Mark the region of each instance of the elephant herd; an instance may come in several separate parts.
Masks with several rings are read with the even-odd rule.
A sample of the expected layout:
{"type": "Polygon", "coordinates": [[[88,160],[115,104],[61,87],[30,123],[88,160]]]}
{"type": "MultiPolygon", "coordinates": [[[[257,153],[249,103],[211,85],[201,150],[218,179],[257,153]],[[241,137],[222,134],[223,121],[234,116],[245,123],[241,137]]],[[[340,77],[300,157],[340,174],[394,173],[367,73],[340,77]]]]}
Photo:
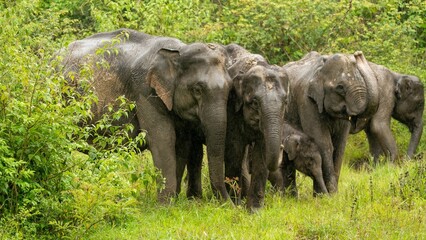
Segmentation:
{"type": "Polygon", "coordinates": [[[251,53],[237,44],[224,45],[208,43],[196,43],[186,44],[175,38],[154,36],[128,29],[119,30],[97,34],[70,44],[63,62],[65,77],[78,73],[82,65],[90,64],[89,59],[105,59],[109,67],[101,67],[93,61],[93,89],[99,100],[92,108],[94,122],[105,112],[106,106],[122,95],[137,105],[129,115],[118,120],[116,124],[130,123],[134,125],[133,137],[141,131],[146,131],[147,146],[151,152],[154,164],[161,172],[165,180],[165,188],[158,193],[158,201],[165,202],[180,192],[183,174],[186,167],[188,180],[187,197],[198,197],[202,196],[201,171],[204,145],[206,145],[210,180],[215,196],[224,200],[231,198],[238,203],[241,197],[247,197],[247,207],[253,211],[262,207],[267,179],[277,188],[296,195],[296,170],[312,177],[314,194],[332,194],[337,192],[343,155],[348,135],[364,130],[368,138],[371,153],[376,160],[383,153],[392,160],[398,157],[397,148],[390,126],[391,116],[407,126],[412,134],[407,154],[412,157],[419,142],[423,128],[424,90],[421,81],[415,76],[400,74],[366,60],[363,53],[322,55],[312,51],[299,60],[280,66],[270,64],[260,55],[251,53]],[[237,197],[224,182],[225,178],[236,179],[242,190],[237,197]],[[112,48],[102,55],[96,54],[100,48],[112,48]],[[118,36],[122,36],[119,41],[114,41],[118,36]]]}

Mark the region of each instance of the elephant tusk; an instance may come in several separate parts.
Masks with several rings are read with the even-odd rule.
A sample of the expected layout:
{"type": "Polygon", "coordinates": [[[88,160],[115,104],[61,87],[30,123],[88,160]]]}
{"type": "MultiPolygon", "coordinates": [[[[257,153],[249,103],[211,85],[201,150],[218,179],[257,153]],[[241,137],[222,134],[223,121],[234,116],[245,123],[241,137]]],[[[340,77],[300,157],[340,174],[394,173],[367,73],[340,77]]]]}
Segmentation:
{"type": "Polygon", "coordinates": [[[284,145],[282,143],[280,146],[281,149],[284,149],[284,145]]]}

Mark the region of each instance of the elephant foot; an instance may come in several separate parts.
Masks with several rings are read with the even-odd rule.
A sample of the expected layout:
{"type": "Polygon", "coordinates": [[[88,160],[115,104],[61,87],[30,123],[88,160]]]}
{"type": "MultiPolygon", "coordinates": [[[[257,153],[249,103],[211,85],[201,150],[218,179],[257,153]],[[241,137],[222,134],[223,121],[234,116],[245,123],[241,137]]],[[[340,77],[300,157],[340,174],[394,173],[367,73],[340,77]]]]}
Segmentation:
{"type": "Polygon", "coordinates": [[[187,194],[187,198],[190,199],[201,199],[202,197],[202,190],[192,190],[188,189],[187,194]]]}
{"type": "Polygon", "coordinates": [[[248,201],[247,204],[247,209],[249,212],[250,213],[258,213],[261,209],[263,204],[260,202],[252,202],[248,201]]]}
{"type": "MultiPolygon", "coordinates": [[[[177,190],[181,191],[180,190],[177,185],[176,182],[170,181],[166,181],[165,184],[165,188],[163,189],[157,189],[157,201],[162,204],[170,204],[172,203],[172,199],[178,196],[178,194],[177,190]]],[[[157,181],[157,186],[158,186],[163,183],[164,179],[165,178],[159,177],[155,180],[157,181]]]]}
{"type": "Polygon", "coordinates": [[[234,196],[230,195],[231,197],[231,199],[234,204],[238,206],[239,204],[240,206],[242,201],[240,196],[234,196]]]}
{"type": "Polygon", "coordinates": [[[326,185],[328,193],[332,195],[337,193],[338,190],[337,181],[335,177],[333,177],[328,181],[327,180],[326,185]]]}
{"type": "Polygon", "coordinates": [[[261,197],[253,199],[254,198],[249,198],[247,202],[247,208],[251,213],[258,212],[263,206],[263,194],[261,197]]]}
{"type": "Polygon", "coordinates": [[[317,198],[318,197],[329,196],[329,194],[324,192],[319,192],[313,191],[313,197],[317,198]]]}
{"type": "Polygon", "coordinates": [[[298,198],[298,190],[296,186],[291,186],[284,188],[284,190],[282,192],[284,196],[290,196],[288,197],[298,198]]]}
{"type": "Polygon", "coordinates": [[[250,207],[249,209],[249,213],[252,214],[258,214],[260,212],[261,208],[262,207],[250,207]]]}
{"type": "Polygon", "coordinates": [[[160,204],[167,205],[172,203],[172,199],[177,196],[175,192],[167,192],[163,191],[157,194],[157,200],[160,204]]]}

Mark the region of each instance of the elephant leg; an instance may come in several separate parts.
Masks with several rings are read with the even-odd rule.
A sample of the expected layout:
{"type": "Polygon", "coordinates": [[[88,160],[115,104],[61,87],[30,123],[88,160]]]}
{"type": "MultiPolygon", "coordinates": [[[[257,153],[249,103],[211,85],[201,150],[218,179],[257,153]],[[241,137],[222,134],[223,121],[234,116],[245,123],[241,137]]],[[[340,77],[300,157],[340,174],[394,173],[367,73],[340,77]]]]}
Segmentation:
{"type": "MultiPolygon", "coordinates": [[[[177,194],[181,193],[181,188],[182,180],[185,168],[188,164],[190,158],[191,144],[192,144],[190,140],[191,139],[187,139],[183,138],[178,134],[177,138],[180,140],[176,142],[176,149],[175,147],[176,154],[176,158],[177,162],[176,167],[177,190],[177,194]]],[[[188,175],[190,171],[195,171],[193,170],[188,168],[188,175]]]]}
{"type": "Polygon", "coordinates": [[[281,168],[282,174],[281,174],[283,179],[282,182],[282,188],[285,194],[288,194],[293,197],[297,197],[298,196],[298,192],[296,184],[296,169],[294,163],[294,161],[290,161],[288,157],[287,153],[284,152],[283,157],[282,167],[281,168]]]}
{"type": "Polygon", "coordinates": [[[313,196],[316,197],[321,193],[321,188],[318,182],[314,179],[313,180],[313,196]]]}
{"type": "MultiPolygon", "coordinates": [[[[322,170],[325,182],[327,189],[330,194],[336,193],[338,189],[337,183],[337,179],[335,171],[334,147],[331,133],[330,124],[334,130],[335,128],[335,121],[327,124],[323,118],[322,120],[320,115],[312,115],[306,114],[300,117],[302,129],[306,134],[314,139],[320,150],[322,161],[322,170]]],[[[315,112],[317,109],[313,109],[309,107],[305,111],[315,112]]],[[[336,162],[340,165],[342,163],[336,162]]],[[[343,149],[344,151],[344,144],[343,149]]]]}
{"type": "MultiPolygon", "coordinates": [[[[176,158],[174,146],[174,137],[154,136],[147,134],[150,150],[152,154],[154,165],[157,168],[161,171],[162,177],[157,178],[157,184],[163,184],[163,178],[165,178],[165,186],[163,190],[159,190],[158,196],[157,197],[159,202],[164,203],[168,203],[170,198],[175,196],[177,187],[176,168],[176,158]],[[173,137],[173,140],[169,139],[173,137]]],[[[163,129],[160,131],[168,131],[163,129]]],[[[173,129],[169,129],[170,132],[173,129]]]]}
{"type": "Polygon", "coordinates": [[[263,151],[264,148],[261,143],[256,143],[253,148],[252,161],[252,167],[251,182],[248,195],[247,207],[252,212],[256,212],[262,206],[264,198],[266,182],[268,174],[268,169],[266,163],[266,159],[264,158],[263,151]]]}
{"type": "Polygon", "coordinates": [[[370,128],[366,128],[365,131],[368,140],[369,146],[369,151],[371,155],[372,155],[374,160],[374,164],[378,164],[379,156],[383,154],[382,148],[381,147],[378,141],[376,136],[368,129],[370,128]]]}
{"type": "Polygon", "coordinates": [[[241,169],[240,187],[240,197],[243,198],[247,197],[250,184],[251,180],[250,169],[251,161],[252,149],[252,145],[250,144],[245,147],[245,151],[241,169]]]}
{"type": "Polygon", "coordinates": [[[189,198],[193,197],[197,198],[201,198],[202,196],[202,171],[201,173],[202,168],[203,150],[202,143],[198,142],[193,142],[190,153],[189,157],[189,161],[187,165],[188,173],[188,182],[187,197],[189,198]]]}
{"type": "MultiPolygon", "coordinates": [[[[243,161],[245,157],[245,146],[241,139],[236,140],[232,141],[230,136],[226,138],[227,143],[225,150],[225,174],[227,185],[226,183],[227,190],[230,196],[234,203],[239,204],[241,199],[241,190],[247,186],[247,183],[243,184],[242,179],[242,175],[243,161]]],[[[246,181],[247,179],[243,180],[246,181]]]]}
{"type": "Polygon", "coordinates": [[[334,124],[338,125],[336,133],[332,135],[332,142],[334,150],[333,154],[333,158],[334,170],[336,178],[336,191],[338,188],[338,183],[340,175],[340,172],[343,160],[343,157],[346,145],[347,140],[351,126],[350,122],[345,120],[339,120],[334,124]]]}
{"type": "Polygon", "coordinates": [[[148,135],[146,135],[150,151],[151,151],[154,164],[155,167],[160,170],[162,175],[157,178],[157,184],[159,185],[163,184],[165,178],[165,184],[164,189],[158,188],[159,190],[157,198],[160,203],[169,203],[171,198],[176,196],[177,185],[176,170],[176,154],[175,150],[176,136],[174,122],[166,115],[161,114],[157,112],[154,106],[142,103],[137,106],[137,114],[141,129],[145,129],[148,135]]]}
{"type": "Polygon", "coordinates": [[[397,147],[396,142],[391,131],[390,125],[390,114],[389,116],[389,121],[385,122],[381,121],[379,117],[375,116],[371,119],[370,123],[369,128],[370,133],[376,138],[378,143],[379,143],[382,150],[387,157],[389,157],[392,162],[396,161],[397,155],[397,147]]]}

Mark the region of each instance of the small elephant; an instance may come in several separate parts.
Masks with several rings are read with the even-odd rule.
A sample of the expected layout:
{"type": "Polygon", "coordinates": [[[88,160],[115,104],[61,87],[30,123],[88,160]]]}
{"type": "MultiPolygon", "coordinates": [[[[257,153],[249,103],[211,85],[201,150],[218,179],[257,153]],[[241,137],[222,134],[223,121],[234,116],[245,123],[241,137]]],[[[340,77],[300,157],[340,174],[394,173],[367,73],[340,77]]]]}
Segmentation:
{"type": "Polygon", "coordinates": [[[237,177],[242,188],[242,195],[247,195],[247,206],[250,210],[255,211],[262,206],[267,178],[269,171],[274,171],[279,167],[281,150],[282,132],[286,103],[287,75],[281,67],[269,64],[263,57],[257,54],[252,54],[240,46],[235,44],[224,46],[232,60],[232,65],[228,69],[233,82],[233,88],[230,93],[228,104],[228,122],[225,152],[225,176],[231,179],[237,177]],[[252,164],[251,179],[247,179],[242,173],[242,167],[246,146],[253,143],[251,166],[252,164]]]}
{"type": "MultiPolygon", "coordinates": [[[[288,103],[285,118],[287,122],[301,130],[315,141],[321,154],[323,175],[327,189],[330,194],[336,193],[338,189],[338,183],[344,150],[351,125],[351,121],[355,121],[359,118],[367,118],[371,116],[377,111],[379,100],[379,94],[376,76],[362,53],[322,55],[316,52],[311,52],[298,61],[289,63],[283,66],[288,75],[289,85],[288,103]]],[[[285,188],[290,187],[296,190],[295,179],[295,170],[288,166],[283,165],[283,184],[285,188]]],[[[320,194],[321,188],[315,181],[314,191],[320,194]]]]}
{"type": "MultiPolygon", "coordinates": [[[[318,185],[321,193],[326,194],[328,193],[323,177],[322,168],[322,160],[319,148],[315,141],[301,131],[295,128],[289,124],[285,122],[283,132],[283,159],[280,168],[273,172],[269,173],[268,179],[274,187],[280,190],[284,191],[287,189],[283,189],[283,177],[281,168],[286,165],[290,165],[289,168],[293,168],[308,176],[313,180],[314,184],[318,185]]],[[[297,195],[297,192],[293,192],[292,195],[297,195]]]]}
{"type": "Polygon", "coordinates": [[[377,163],[379,156],[384,153],[392,162],[397,158],[398,152],[396,143],[390,127],[392,117],[407,126],[411,134],[411,137],[407,152],[408,157],[413,157],[416,149],[420,141],[423,129],[424,93],[424,87],[422,83],[416,76],[400,74],[392,71],[380,65],[370,62],[368,62],[376,75],[378,80],[380,99],[377,112],[369,118],[360,118],[352,125],[351,132],[353,134],[363,130],[365,131],[369,142],[370,152],[374,158],[374,162],[377,163]]]}
{"type": "Polygon", "coordinates": [[[222,199],[229,198],[224,182],[224,158],[227,118],[226,107],[231,84],[231,80],[226,69],[226,51],[222,46],[215,44],[194,43],[186,44],[177,39],[166,37],[159,37],[128,29],[121,29],[111,32],[99,33],[84,39],[73,42],[69,46],[67,55],[64,60],[64,73],[67,78],[73,72],[78,73],[82,64],[90,64],[90,56],[95,59],[102,57],[110,64],[106,69],[93,62],[94,79],[92,85],[95,93],[99,99],[97,105],[92,108],[95,120],[101,115],[108,104],[114,102],[117,97],[123,96],[136,103],[136,107],[128,117],[121,118],[117,124],[126,123],[132,123],[136,131],[145,130],[149,149],[152,153],[154,164],[160,170],[165,180],[165,189],[158,193],[159,202],[166,202],[177,193],[177,178],[176,174],[178,167],[176,149],[179,145],[180,139],[185,133],[195,131],[204,137],[207,146],[210,176],[213,187],[222,199]],[[103,56],[95,55],[102,48],[108,49],[103,56]]]}

